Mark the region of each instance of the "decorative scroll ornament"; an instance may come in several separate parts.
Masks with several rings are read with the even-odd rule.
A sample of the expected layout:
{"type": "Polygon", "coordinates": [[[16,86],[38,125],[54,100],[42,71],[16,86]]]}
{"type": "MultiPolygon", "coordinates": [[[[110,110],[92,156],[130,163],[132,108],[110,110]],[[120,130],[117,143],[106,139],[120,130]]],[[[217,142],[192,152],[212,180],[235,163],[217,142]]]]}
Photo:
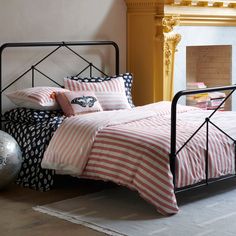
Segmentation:
{"type": "Polygon", "coordinates": [[[180,19],[179,21],[179,16],[175,15],[167,16],[161,15],[157,15],[155,16],[156,28],[156,39],[160,40],[161,41],[163,34],[163,33],[166,34],[172,32],[175,26],[179,25],[180,19]]]}
{"type": "Polygon", "coordinates": [[[175,26],[177,26],[179,23],[179,18],[180,17],[171,15],[172,16],[166,16],[162,18],[162,22],[164,37],[164,50],[165,64],[165,68],[166,74],[169,74],[170,70],[171,71],[174,59],[174,55],[177,50],[177,46],[181,39],[181,35],[176,33],[172,32],[175,26]]]}
{"type": "Polygon", "coordinates": [[[163,31],[164,33],[168,33],[174,30],[172,29],[177,25],[179,24],[179,17],[177,16],[165,16],[162,20],[163,31]]]}
{"type": "Polygon", "coordinates": [[[181,35],[177,33],[173,32],[174,31],[174,27],[178,25],[179,23],[179,19],[178,15],[166,15],[168,16],[160,15],[156,15],[155,18],[156,27],[155,38],[157,41],[157,45],[162,45],[163,51],[163,57],[164,65],[163,63],[164,76],[164,80],[163,78],[164,84],[164,92],[163,99],[166,100],[171,100],[173,96],[173,95],[174,65],[175,53],[177,50],[177,46],[181,39],[181,35]]]}
{"type": "Polygon", "coordinates": [[[168,42],[165,42],[164,44],[164,48],[165,64],[165,70],[167,74],[169,73],[170,69],[171,62],[172,60],[171,61],[172,56],[172,52],[171,50],[168,42]]]}
{"type": "Polygon", "coordinates": [[[166,16],[162,18],[162,27],[164,39],[163,46],[164,66],[164,88],[165,92],[164,97],[165,100],[171,100],[173,96],[174,72],[174,67],[175,53],[177,50],[177,46],[181,39],[181,35],[177,33],[173,32],[175,25],[176,27],[179,23],[179,18],[180,17],[171,15],[172,16],[166,16]]]}
{"type": "Polygon", "coordinates": [[[175,53],[177,50],[177,46],[181,39],[181,35],[176,33],[172,33],[165,34],[164,39],[164,47],[165,65],[165,70],[167,75],[172,69],[172,66],[174,62],[174,59],[175,53]]]}

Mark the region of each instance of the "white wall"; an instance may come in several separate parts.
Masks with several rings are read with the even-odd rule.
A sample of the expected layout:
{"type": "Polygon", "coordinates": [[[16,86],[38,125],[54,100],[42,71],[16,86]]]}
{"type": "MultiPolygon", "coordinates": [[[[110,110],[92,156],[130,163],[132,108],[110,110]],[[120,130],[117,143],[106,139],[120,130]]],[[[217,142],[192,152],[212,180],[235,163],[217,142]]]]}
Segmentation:
{"type": "MultiPolygon", "coordinates": [[[[116,42],[120,49],[120,73],[126,72],[126,5],[124,0],[36,0],[0,0],[0,44],[8,42],[52,41],[71,41],[94,40],[111,40],[116,42]]],[[[12,52],[8,48],[4,55],[5,56],[3,66],[3,74],[4,78],[3,85],[7,85],[22,71],[24,71],[23,67],[15,59],[35,62],[32,55],[18,49],[18,53],[12,52]]],[[[101,58],[107,62],[109,67],[112,63],[113,58],[112,52],[113,48],[108,51],[100,53],[101,58]]],[[[63,71],[65,65],[60,61],[58,74],[63,71]]],[[[94,52],[88,51],[88,55],[94,58],[94,52]]],[[[22,85],[16,85],[18,89],[22,85]]],[[[69,64],[66,69],[70,68],[69,64]]],[[[105,68],[108,73],[109,69],[105,68]]]]}
{"type": "Polygon", "coordinates": [[[121,72],[125,72],[126,64],[126,3],[122,0],[37,0],[0,0],[0,43],[9,42],[32,41],[58,41],[81,40],[112,40],[119,44],[121,56],[121,64],[120,68],[121,72]]]}
{"type": "MultiPolygon", "coordinates": [[[[176,54],[175,62],[174,83],[174,89],[175,93],[180,90],[186,89],[186,46],[192,46],[215,45],[232,45],[232,84],[236,84],[236,65],[235,61],[236,57],[236,37],[235,39],[236,31],[236,27],[228,27],[196,26],[180,26],[175,28],[175,32],[181,34],[182,38],[177,48],[178,50],[176,54]]],[[[236,95],[235,93],[232,105],[233,109],[236,110],[236,95]]]]}

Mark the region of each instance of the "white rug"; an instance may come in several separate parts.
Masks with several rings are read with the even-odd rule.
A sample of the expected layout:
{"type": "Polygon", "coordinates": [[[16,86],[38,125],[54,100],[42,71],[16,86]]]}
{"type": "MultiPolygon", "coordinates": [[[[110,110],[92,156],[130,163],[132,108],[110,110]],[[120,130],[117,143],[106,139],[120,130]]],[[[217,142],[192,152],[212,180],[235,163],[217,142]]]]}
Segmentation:
{"type": "Polygon", "coordinates": [[[236,236],[236,179],[230,181],[218,183],[201,189],[193,190],[187,193],[182,193],[178,196],[178,200],[180,208],[180,212],[174,216],[164,217],[157,213],[154,208],[139,197],[137,193],[120,187],[61,201],[46,205],[34,207],[34,210],[38,211],[70,221],[74,223],[84,225],[91,228],[109,235],[118,236],[124,235],[133,236],[155,236],[159,235],[164,236],[219,236],[236,236]]]}

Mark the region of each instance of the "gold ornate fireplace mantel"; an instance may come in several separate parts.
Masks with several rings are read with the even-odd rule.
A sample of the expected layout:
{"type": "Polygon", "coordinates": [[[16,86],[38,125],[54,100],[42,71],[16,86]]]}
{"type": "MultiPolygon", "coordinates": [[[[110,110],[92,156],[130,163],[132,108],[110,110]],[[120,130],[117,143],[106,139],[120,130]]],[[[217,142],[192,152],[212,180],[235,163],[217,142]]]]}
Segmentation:
{"type": "Polygon", "coordinates": [[[236,26],[236,1],[189,0],[125,0],[127,7],[127,64],[128,70],[132,72],[135,76],[133,94],[135,105],[141,105],[162,100],[171,100],[173,95],[174,67],[174,60],[178,45],[181,39],[181,35],[175,33],[175,25],[183,26],[187,25],[224,26],[236,26]]]}
{"type": "Polygon", "coordinates": [[[201,0],[197,1],[191,0],[172,0],[165,4],[164,11],[166,15],[170,14],[171,15],[178,15],[180,20],[180,25],[193,25],[228,26],[236,26],[236,14],[235,16],[236,8],[236,1],[224,0],[226,1],[211,1],[201,0]]]}

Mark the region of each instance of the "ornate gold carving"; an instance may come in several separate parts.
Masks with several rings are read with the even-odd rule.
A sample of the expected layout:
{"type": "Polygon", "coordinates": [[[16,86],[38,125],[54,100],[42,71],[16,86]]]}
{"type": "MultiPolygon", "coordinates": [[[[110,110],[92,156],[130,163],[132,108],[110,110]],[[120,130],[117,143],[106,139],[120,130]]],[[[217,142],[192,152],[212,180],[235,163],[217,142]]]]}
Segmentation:
{"type": "Polygon", "coordinates": [[[168,5],[184,6],[197,7],[223,7],[228,8],[235,7],[236,2],[235,0],[233,1],[212,0],[200,0],[196,1],[192,0],[181,0],[179,1],[177,0],[170,3],[167,1],[165,1],[165,4],[168,5]]]}
{"type": "Polygon", "coordinates": [[[167,16],[163,18],[162,21],[163,29],[164,33],[168,33],[172,31],[173,31],[174,26],[178,25],[179,23],[179,18],[176,16],[167,16]]]}
{"type": "Polygon", "coordinates": [[[165,64],[165,71],[167,75],[169,74],[170,70],[171,60],[172,52],[171,50],[168,42],[165,42],[164,44],[164,48],[165,64]]]}
{"type": "Polygon", "coordinates": [[[213,7],[223,7],[225,3],[223,2],[214,2],[213,5],[213,7]]]}
{"type": "MultiPolygon", "coordinates": [[[[125,0],[128,10],[129,11],[134,11],[141,10],[142,12],[145,11],[160,11],[160,9],[163,9],[164,3],[164,1],[162,0],[125,0]]],[[[173,1],[167,1],[166,3],[170,4],[173,1]]]]}
{"type": "Polygon", "coordinates": [[[207,1],[198,1],[196,6],[202,7],[206,7],[209,6],[209,2],[207,1]]]}
{"type": "Polygon", "coordinates": [[[172,69],[171,65],[173,64],[175,53],[177,50],[177,46],[178,44],[181,40],[181,35],[179,34],[173,33],[169,33],[171,34],[165,34],[164,41],[164,46],[165,64],[165,71],[168,76],[169,73],[172,69]]]}
{"type": "Polygon", "coordinates": [[[155,18],[156,31],[155,38],[158,40],[162,40],[163,36],[162,38],[163,33],[167,33],[172,32],[174,27],[179,24],[179,17],[174,15],[168,16],[160,15],[156,15],[155,18]]]}
{"type": "Polygon", "coordinates": [[[180,3],[180,5],[185,6],[191,6],[192,2],[192,0],[182,0],[180,3]]]}
{"type": "Polygon", "coordinates": [[[153,2],[131,2],[127,3],[127,6],[130,7],[139,7],[143,8],[148,7],[157,7],[155,6],[159,5],[159,3],[153,2]]]}
{"type": "Polygon", "coordinates": [[[236,8],[236,1],[235,3],[231,2],[233,3],[229,3],[228,6],[230,8],[236,8]]]}
{"type": "Polygon", "coordinates": [[[164,52],[164,100],[171,100],[173,96],[174,90],[174,69],[175,53],[177,50],[177,46],[181,39],[181,35],[173,32],[169,33],[165,33],[164,47],[163,46],[164,52]]]}
{"type": "Polygon", "coordinates": [[[163,49],[164,53],[163,52],[164,58],[164,99],[167,100],[171,100],[173,95],[173,87],[174,73],[173,75],[174,69],[174,63],[175,53],[177,50],[177,46],[181,39],[181,35],[173,32],[174,27],[179,24],[179,20],[178,16],[175,16],[171,15],[173,16],[166,16],[162,18],[163,35],[164,35],[163,49]]]}
{"type": "Polygon", "coordinates": [[[170,15],[179,15],[180,25],[192,25],[221,26],[236,26],[236,1],[224,1],[220,0],[216,1],[205,0],[201,1],[182,0],[177,2],[177,1],[173,4],[166,3],[163,15],[167,16],[170,15]]]}
{"type": "Polygon", "coordinates": [[[173,95],[174,65],[175,52],[177,51],[177,46],[181,39],[181,35],[174,32],[173,31],[175,26],[179,24],[179,17],[176,15],[171,15],[167,16],[161,15],[156,15],[155,17],[156,29],[155,37],[159,45],[162,45],[163,53],[163,87],[164,85],[163,92],[163,99],[166,100],[171,100],[173,95]]]}

